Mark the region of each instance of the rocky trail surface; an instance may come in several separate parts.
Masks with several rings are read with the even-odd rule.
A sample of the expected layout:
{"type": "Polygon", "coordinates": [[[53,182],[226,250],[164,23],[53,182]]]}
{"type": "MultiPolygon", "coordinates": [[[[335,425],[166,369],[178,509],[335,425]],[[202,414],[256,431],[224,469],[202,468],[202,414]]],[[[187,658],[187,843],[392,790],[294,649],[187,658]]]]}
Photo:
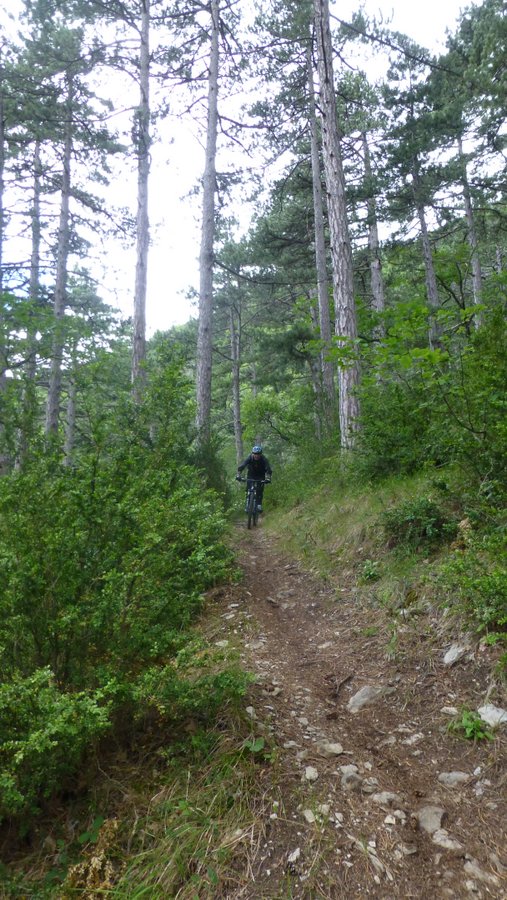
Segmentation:
{"type": "Polygon", "coordinates": [[[262,527],[251,532],[238,529],[239,563],[245,574],[242,582],[215,596],[220,622],[217,643],[237,646],[244,666],[256,676],[246,703],[252,729],[252,748],[262,746],[259,774],[265,786],[264,803],[252,849],[248,882],[226,897],[274,900],[278,898],[507,898],[505,725],[499,724],[494,740],[468,741],[448,731],[449,722],[460,717],[464,708],[488,707],[487,715],[501,717],[505,702],[484,651],[465,642],[454,644],[440,622],[430,616],[401,620],[395,629],[384,611],[359,604],[352,584],[323,581],[283,555],[262,527]]]}

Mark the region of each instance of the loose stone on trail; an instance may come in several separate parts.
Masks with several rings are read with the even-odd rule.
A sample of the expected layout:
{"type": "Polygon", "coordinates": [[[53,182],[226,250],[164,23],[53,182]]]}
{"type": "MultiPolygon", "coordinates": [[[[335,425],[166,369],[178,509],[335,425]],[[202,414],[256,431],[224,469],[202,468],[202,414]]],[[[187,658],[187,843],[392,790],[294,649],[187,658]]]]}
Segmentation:
{"type": "Polygon", "coordinates": [[[494,728],[507,723],[507,710],[498,707],[492,704],[487,704],[478,708],[478,712],[481,717],[490,727],[494,728]]]}
{"type": "Polygon", "coordinates": [[[348,711],[354,714],[360,711],[365,706],[375,701],[380,696],[386,692],[385,686],[366,685],[354,694],[347,703],[348,711]]]}
{"type": "Polygon", "coordinates": [[[466,773],[458,771],[451,772],[444,772],[439,774],[438,779],[439,782],[451,788],[457,787],[466,783],[470,780],[470,776],[466,773]]]}
{"type": "Polygon", "coordinates": [[[432,834],[441,828],[441,824],[443,819],[446,814],[444,809],[437,806],[430,805],[423,807],[415,813],[415,817],[418,822],[421,829],[430,834],[432,834]]]}

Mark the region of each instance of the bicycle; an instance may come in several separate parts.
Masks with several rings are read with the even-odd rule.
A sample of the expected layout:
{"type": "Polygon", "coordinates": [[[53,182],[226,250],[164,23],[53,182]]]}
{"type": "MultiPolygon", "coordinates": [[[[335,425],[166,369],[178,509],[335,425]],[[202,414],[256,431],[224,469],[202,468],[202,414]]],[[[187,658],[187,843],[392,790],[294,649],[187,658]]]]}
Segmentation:
{"type": "Polygon", "coordinates": [[[247,513],[247,525],[248,529],[256,526],[258,521],[260,500],[259,495],[259,486],[270,483],[268,480],[237,477],[237,480],[247,484],[246,515],[247,513]]]}

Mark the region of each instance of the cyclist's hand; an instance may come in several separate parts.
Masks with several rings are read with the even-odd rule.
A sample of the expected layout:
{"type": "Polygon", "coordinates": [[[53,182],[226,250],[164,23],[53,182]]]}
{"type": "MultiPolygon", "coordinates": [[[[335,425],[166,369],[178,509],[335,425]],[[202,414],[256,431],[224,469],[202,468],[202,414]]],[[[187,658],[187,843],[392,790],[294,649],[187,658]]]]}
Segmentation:
{"type": "Polygon", "coordinates": [[[237,481],[241,481],[241,474],[239,473],[237,473],[235,477],[235,478],[237,481]]]}
{"type": "Polygon", "coordinates": [[[267,475],[265,478],[266,483],[271,483],[271,476],[267,475]]]}

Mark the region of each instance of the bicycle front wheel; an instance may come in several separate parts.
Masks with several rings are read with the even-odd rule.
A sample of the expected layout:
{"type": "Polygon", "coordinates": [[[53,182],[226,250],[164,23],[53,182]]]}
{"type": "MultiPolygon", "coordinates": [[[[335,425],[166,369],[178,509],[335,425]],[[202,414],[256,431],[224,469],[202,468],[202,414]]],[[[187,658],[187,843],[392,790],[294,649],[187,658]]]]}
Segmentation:
{"type": "Polygon", "coordinates": [[[256,523],[255,519],[256,507],[255,493],[252,491],[249,496],[248,500],[247,509],[247,513],[248,517],[247,522],[248,529],[251,529],[256,523]]]}

